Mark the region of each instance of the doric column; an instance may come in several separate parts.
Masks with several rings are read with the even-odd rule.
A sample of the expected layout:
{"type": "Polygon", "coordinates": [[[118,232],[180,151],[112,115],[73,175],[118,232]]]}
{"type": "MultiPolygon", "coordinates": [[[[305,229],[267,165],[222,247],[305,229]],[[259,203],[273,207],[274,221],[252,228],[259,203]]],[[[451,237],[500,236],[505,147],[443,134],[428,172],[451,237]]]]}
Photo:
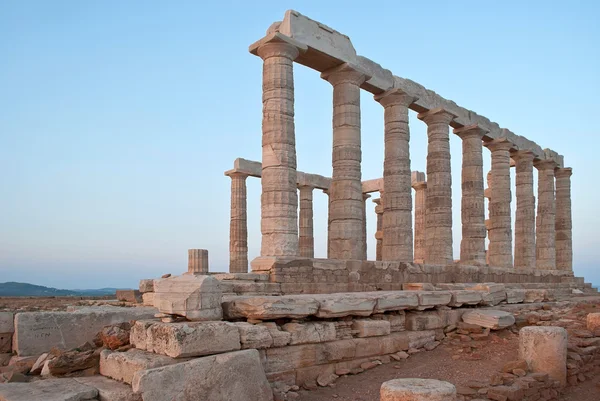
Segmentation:
{"type": "Polygon", "coordinates": [[[327,195],[327,205],[328,205],[327,209],[328,213],[327,218],[327,251],[326,249],[327,254],[327,258],[330,258],[330,235],[331,219],[330,215],[331,209],[331,200],[330,191],[327,189],[323,189],[322,192],[327,195]]]}
{"type": "Polygon", "coordinates": [[[366,260],[368,259],[367,254],[367,228],[366,207],[366,202],[371,196],[371,195],[367,193],[363,193],[363,230],[362,234],[363,242],[363,259],[361,260],[366,260]]]}
{"type": "Polygon", "coordinates": [[[461,205],[462,237],[460,251],[460,261],[464,264],[482,266],[486,264],[485,240],[486,236],[484,194],[482,144],[482,138],[488,131],[483,129],[476,125],[472,125],[453,130],[462,140],[462,147],[463,151],[461,181],[462,196],[461,205]]]}
{"type": "MultiPolygon", "coordinates": [[[[488,219],[485,220],[485,224],[487,237],[486,237],[489,241],[490,233],[490,226],[491,226],[489,217],[490,213],[491,188],[492,173],[490,169],[486,175],[486,179],[487,187],[484,191],[484,196],[487,200],[488,208],[488,219]]],[[[489,249],[486,249],[486,264],[489,265],[489,249]]]]}
{"type": "Polygon", "coordinates": [[[306,258],[314,258],[314,245],[313,222],[313,188],[309,186],[303,186],[299,187],[300,197],[299,234],[299,256],[306,258]]]}
{"type": "Polygon", "coordinates": [[[229,271],[232,273],[248,273],[248,255],[247,232],[247,196],[246,181],[247,175],[236,172],[228,172],[226,173],[231,179],[231,197],[230,220],[230,229],[229,244],[230,256],[229,271]]]}
{"type": "Polygon", "coordinates": [[[536,265],[535,214],[535,200],[533,184],[533,164],[534,154],[529,151],[516,151],[511,155],[515,162],[516,176],[516,204],[515,231],[514,260],[514,267],[518,269],[534,269],[536,265]]]}
{"type": "Polygon", "coordinates": [[[201,275],[209,273],[208,250],[204,249],[188,249],[188,274],[197,274],[201,275]]]}
{"type": "Polygon", "coordinates": [[[264,60],[263,67],[262,173],[261,182],[262,186],[261,205],[261,229],[262,235],[261,256],[298,256],[298,201],[296,179],[296,152],[295,141],[293,61],[299,54],[298,48],[275,34],[270,41],[261,44],[256,52],[264,60]]]}
{"type": "Polygon", "coordinates": [[[361,166],[360,94],[360,85],[367,79],[366,75],[348,64],[344,64],[324,72],[320,75],[333,85],[333,143],[332,162],[333,168],[330,192],[330,202],[329,257],[333,259],[348,259],[361,260],[364,254],[362,232],[363,234],[363,213],[364,203],[362,197],[361,166]]]}
{"type": "Polygon", "coordinates": [[[427,251],[426,247],[425,224],[427,184],[423,176],[423,180],[413,180],[412,187],[415,191],[415,212],[414,235],[414,262],[419,263],[424,263],[427,251]]]}
{"type": "Polygon", "coordinates": [[[555,183],[554,170],[558,165],[552,160],[541,160],[533,163],[538,171],[538,202],[536,222],[536,269],[548,269],[552,270],[556,269],[556,252],[555,241],[556,237],[555,216],[555,183]]]}
{"type": "Polygon", "coordinates": [[[424,121],[427,125],[428,144],[427,165],[427,173],[426,220],[426,262],[445,265],[453,262],[452,235],[452,195],[451,160],[449,142],[449,123],[454,119],[455,115],[443,109],[439,108],[418,114],[418,118],[424,121]]]}
{"type": "Polygon", "coordinates": [[[491,176],[491,196],[489,206],[489,265],[497,267],[513,267],[512,248],[511,197],[510,168],[510,150],[514,145],[505,138],[500,138],[492,140],[485,145],[491,152],[492,163],[491,176]]]}
{"type": "Polygon", "coordinates": [[[555,170],[556,184],[556,219],[555,224],[556,240],[556,268],[560,270],[572,271],[572,225],[571,202],[571,182],[572,168],[559,168],[555,170]]]}
{"type": "Polygon", "coordinates": [[[412,205],[411,176],[409,143],[410,137],[408,115],[408,106],[417,99],[398,89],[392,89],[374,97],[384,108],[385,129],[384,134],[384,161],[383,178],[386,195],[383,201],[383,233],[382,260],[409,262],[413,261],[412,205]]]}
{"type": "Polygon", "coordinates": [[[383,207],[381,204],[381,198],[377,198],[372,200],[376,204],[375,211],[377,218],[377,230],[375,234],[376,242],[376,261],[382,261],[382,253],[383,233],[382,229],[383,217],[383,207]]]}

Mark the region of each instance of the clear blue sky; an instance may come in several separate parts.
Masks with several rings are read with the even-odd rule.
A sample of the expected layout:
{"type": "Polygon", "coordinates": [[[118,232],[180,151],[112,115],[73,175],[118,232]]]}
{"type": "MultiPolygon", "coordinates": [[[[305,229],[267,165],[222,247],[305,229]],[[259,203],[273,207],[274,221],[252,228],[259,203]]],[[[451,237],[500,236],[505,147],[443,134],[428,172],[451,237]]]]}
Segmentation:
{"type": "MultiPolygon", "coordinates": [[[[16,280],[64,288],[137,286],[137,280],[186,270],[188,248],[208,248],[212,271],[225,271],[228,263],[229,203],[230,180],[223,175],[236,157],[261,160],[261,60],[247,52],[248,45],[261,38],[271,23],[280,19],[290,7],[351,37],[358,53],[457,102],[542,145],[565,155],[566,165],[572,167],[575,271],[600,284],[598,186],[600,59],[599,1],[431,1],[427,2],[281,1],[160,2],[156,1],[0,1],[0,277],[0,281],[16,280]]],[[[331,172],[331,86],[313,71],[298,65],[295,70],[298,169],[330,176],[331,172]]],[[[382,176],[383,146],[383,108],[362,91],[363,179],[382,176]]],[[[260,182],[249,178],[248,197],[250,259],[258,255],[260,246],[260,182]]],[[[425,171],[426,142],[425,125],[411,112],[411,169],[425,171]]],[[[455,250],[457,259],[460,239],[460,138],[452,137],[455,250]]],[[[324,257],[326,238],[326,196],[320,192],[315,193],[316,256],[324,257]]],[[[374,259],[375,214],[369,201],[369,256],[374,259]]],[[[489,170],[489,152],[484,149],[485,168],[489,170]]]]}

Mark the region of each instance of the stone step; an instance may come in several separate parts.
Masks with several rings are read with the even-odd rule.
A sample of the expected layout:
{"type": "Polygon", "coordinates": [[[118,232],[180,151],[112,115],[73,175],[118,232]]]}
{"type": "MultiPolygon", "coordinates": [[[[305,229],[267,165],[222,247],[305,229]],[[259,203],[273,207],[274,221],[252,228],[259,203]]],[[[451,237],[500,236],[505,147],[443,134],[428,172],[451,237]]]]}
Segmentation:
{"type": "Polygon", "coordinates": [[[115,352],[108,350],[102,350],[100,357],[100,374],[106,377],[130,384],[131,384],[136,373],[140,371],[181,362],[181,360],[176,360],[167,356],[157,354],[137,349],[131,349],[125,352],[115,352]]]}
{"type": "Polygon", "coordinates": [[[221,291],[225,294],[248,295],[280,295],[282,292],[280,283],[272,283],[264,281],[255,281],[233,280],[221,280],[220,283],[221,291]]]}
{"type": "Polygon", "coordinates": [[[98,393],[98,401],[142,401],[142,398],[141,394],[135,394],[132,389],[131,386],[96,374],[95,376],[74,378],[77,382],[97,389],[98,393]]]}
{"type": "MultiPolygon", "coordinates": [[[[98,400],[99,391],[96,387],[82,383],[72,378],[62,378],[60,379],[54,379],[42,380],[26,383],[6,383],[0,385],[0,400],[5,401],[33,401],[37,400],[50,401],[73,401],[98,400]]],[[[133,399],[126,401],[133,401],[133,399]]],[[[117,400],[109,399],[113,401],[117,400]]]]}

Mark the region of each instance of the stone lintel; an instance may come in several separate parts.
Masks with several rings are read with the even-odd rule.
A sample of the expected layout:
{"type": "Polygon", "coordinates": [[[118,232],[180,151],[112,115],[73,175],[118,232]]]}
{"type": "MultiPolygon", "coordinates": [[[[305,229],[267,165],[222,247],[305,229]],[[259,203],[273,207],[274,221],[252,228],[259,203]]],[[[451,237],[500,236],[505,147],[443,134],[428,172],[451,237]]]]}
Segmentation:
{"type": "Polygon", "coordinates": [[[362,192],[365,193],[379,192],[383,191],[383,186],[384,182],[383,178],[377,178],[379,179],[375,179],[367,180],[362,182],[362,192]]]}

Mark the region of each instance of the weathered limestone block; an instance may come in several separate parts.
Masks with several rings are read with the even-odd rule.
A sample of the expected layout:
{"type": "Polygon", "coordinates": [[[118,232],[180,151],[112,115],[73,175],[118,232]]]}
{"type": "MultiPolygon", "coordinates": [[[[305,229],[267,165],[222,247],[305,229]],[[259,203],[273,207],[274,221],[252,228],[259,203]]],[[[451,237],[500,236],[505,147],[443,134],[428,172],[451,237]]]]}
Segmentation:
{"type": "Polygon", "coordinates": [[[147,306],[154,306],[154,292],[148,292],[142,294],[142,300],[144,305],[147,306]]]}
{"type": "Polygon", "coordinates": [[[15,331],[14,320],[14,316],[13,312],[0,312],[0,333],[12,333],[15,331]]]}
{"type": "Polygon", "coordinates": [[[289,345],[312,343],[318,343],[330,341],[334,341],[336,337],[335,323],[331,322],[308,322],[306,323],[287,323],[283,326],[283,330],[291,334],[289,345]]]}
{"type": "Polygon", "coordinates": [[[322,318],[333,318],[353,315],[358,316],[368,316],[372,314],[377,301],[376,296],[369,293],[346,293],[344,294],[320,294],[314,296],[319,303],[319,309],[315,316],[322,318]]]}
{"type": "Polygon", "coordinates": [[[76,377],[73,379],[79,383],[98,389],[98,397],[99,401],[142,401],[141,394],[134,394],[131,386],[118,382],[102,376],[92,376],[90,377],[76,377]]]}
{"type": "Polygon", "coordinates": [[[12,352],[12,345],[13,333],[0,333],[0,353],[8,353],[12,352]]]}
{"type": "Polygon", "coordinates": [[[239,329],[241,348],[244,349],[261,349],[273,346],[273,339],[268,328],[264,326],[252,324],[245,322],[238,322],[233,324],[239,329]]]}
{"type": "Polygon", "coordinates": [[[144,370],[176,363],[181,362],[181,360],[177,360],[166,356],[144,351],[137,349],[131,349],[126,352],[115,352],[108,350],[103,350],[100,355],[100,374],[107,377],[130,384],[131,384],[135,373],[144,370]]]}
{"type": "Polygon", "coordinates": [[[442,321],[444,327],[452,325],[458,325],[459,322],[462,322],[462,315],[469,309],[463,308],[456,309],[440,309],[435,311],[442,321]]]}
{"type": "Polygon", "coordinates": [[[165,323],[159,322],[150,326],[147,331],[147,351],[165,355],[175,358],[180,358],[216,354],[241,349],[240,339],[240,335],[238,330],[234,324],[226,322],[199,322],[177,323],[165,323]]]}
{"type": "Polygon", "coordinates": [[[451,302],[452,296],[449,291],[419,291],[417,293],[419,301],[419,305],[418,309],[421,310],[434,307],[436,306],[447,305],[451,302]]]}
{"type": "Polygon", "coordinates": [[[87,307],[71,312],[31,312],[17,313],[15,317],[15,335],[13,343],[14,349],[19,356],[36,356],[48,351],[54,347],[61,349],[71,349],[79,346],[87,342],[93,342],[95,336],[106,326],[133,320],[152,318],[156,312],[155,308],[144,307],[126,308],[107,306],[100,307],[87,307]]]}
{"type": "Polygon", "coordinates": [[[406,313],[403,311],[398,311],[397,314],[389,314],[389,313],[377,315],[372,316],[373,319],[383,320],[387,320],[390,324],[390,328],[391,332],[397,332],[405,330],[405,323],[406,313]]]}
{"type": "Polygon", "coordinates": [[[564,386],[567,381],[567,332],[564,328],[548,326],[528,326],[521,329],[519,333],[519,357],[527,362],[531,371],[537,373],[547,373],[552,379],[557,380],[564,386]]]}
{"type": "Polygon", "coordinates": [[[141,303],[142,301],[142,297],[140,291],[136,290],[117,290],[116,293],[116,298],[120,301],[135,303],[141,303]]]}
{"type": "Polygon", "coordinates": [[[523,289],[506,289],[507,303],[510,304],[521,303],[525,301],[525,298],[527,290],[523,289]]]}
{"type": "Polygon", "coordinates": [[[525,297],[524,302],[527,303],[532,303],[541,302],[545,301],[548,297],[548,290],[544,289],[526,289],[525,292],[525,297]]]}
{"type": "Polygon", "coordinates": [[[417,293],[408,291],[392,291],[388,292],[378,292],[374,294],[377,296],[377,302],[374,309],[374,313],[381,313],[389,311],[397,311],[407,309],[413,309],[419,307],[419,301],[417,293]]]}
{"type": "Polygon", "coordinates": [[[439,329],[444,327],[444,323],[439,315],[435,312],[408,312],[406,315],[406,329],[410,331],[418,331],[439,329]]]}
{"type": "Polygon", "coordinates": [[[139,285],[139,290],[141,294],[145,293],[154,292],[154,279],[141,279],[139,285]]]}
{"type": "Polygon", "coordinates": [[[276,323],[272,322],[266,322],[258,325],[261,326],[266,327],[270,334],[273,340],[273,347],[283,347],[289,344],[291,340],[291,333],[284,331],[280,330],[276,323]]]}
{"type": "Polygon", "coordinates": [[[488,283],[483,283],[468,287],[466,288],[470,290],[474,290],[482,292],[482,305],[493,306],[497,305],[501,302],[506,300],[506,290],[504,284],[488,283]]]}
{"type": "Polygon", "coordinates": [[[184,316],[190,320],[204,321],[209,320],[221,320],[222,316],[222,306],[221,308],[222,296],[219,281],[209,276],[184,274],[184,275],[155,280],[154,285],[155,290],[154,301],[154,305],[158,308],[160,312],[184,316]]]}
{"type": "Polygon", "coordinates": [[[82,384],[71,378],[66,378],[62,379],[55,379],[41,380],[29,383],[8,383],[0,385],[0,400],[5,401],[31,401],[35,400],[52,401],[73,401],[96,400],[98,395],[98,390],[91,386],[82,384]]]}
{"type": "Polygon", "coordinates": [[[267,296],[245,297],[237,297],[224,302],[223,305],[225,315],[228,319],[243,318],[247,318],[265,320],[270,320],[282,318],[301,318],[316,314],[319,308],[319,304],[317,300],[308,296],[299,295],[293,296],[267,296]]]}
{"type": "Polygon", "coordinates": [[[145,350],[147,349],[147,341],[148,343],[147,331],[152,325],[158,322],[158,320],[138,320],[131,326],[130,335],[130,344],[138,349],[145,350]]]}
{"type": "Polygon", "coordinates": [[[380,392],[380,401],[452,401],[456,400],[456,387],[450,383],[442,381],[430,379],[414,379],[396,379],[384,382],[381,387],[380,392]]]}
{"type": "Polygon", "coordinates": [[[385,320],[377,320],[359,319],[353,321],[352,330],[356,331],[356,337],[370,337],[388,335],[391,333],[391,325],[389,321],[385,320]]]}
{"type": "Polygon", "coordinates": [[[515,319],[513,315],[507,312],[495,310],[482,309],[467,312],[463,314],[462,319],[465,323],[473,324],[488,328],[495,330],[502,329],[511,326],[515,323],[515,319]]]}
{"type": "Polygon", "coordinates": [[[450,292],[452,296],[450,303],[448,305],[452,307],[459,307],[463,305],[476,305],[482,302],[483,296],[480,291],[470,290],[454,290],[450,292]]]}
{"type": "Polygon", "coordinates": [[[589,313],[586,317],[586,321],[587,329],[593,332],[599,330],[600,330],[600,313],[589,313]]]}
{"type": "Polygon", "coordinates": [[[436,289],[434,285],[430,283],[402,283],[402,290],[405,291],[435,291],[436,289]]]}
{"type": "Polygon", "coordinates": [[[250,399],[264,401],[273,401],[273,394],[264,372],[258,350],[243,350],[234,352],[194,359],[186,362],[142,371],[136,376],[132,385],[134,392],[142,394],[144,401],[161,401],[175,399],[182,401],[208,400],[213,401],[246,401],[250,399]]]}
{"type": "Polygon", "coordinates": [[[424,331],[409,331],[402,333],[396,333],[401,334],[407,333],[406,334],[408,341],[408,348],[402,348],[402,350],[407,350],[411,348],[421,348],[426,344],[431,342],[435,340],[436,334],[434,330],[426,330],[424,331]]]}

